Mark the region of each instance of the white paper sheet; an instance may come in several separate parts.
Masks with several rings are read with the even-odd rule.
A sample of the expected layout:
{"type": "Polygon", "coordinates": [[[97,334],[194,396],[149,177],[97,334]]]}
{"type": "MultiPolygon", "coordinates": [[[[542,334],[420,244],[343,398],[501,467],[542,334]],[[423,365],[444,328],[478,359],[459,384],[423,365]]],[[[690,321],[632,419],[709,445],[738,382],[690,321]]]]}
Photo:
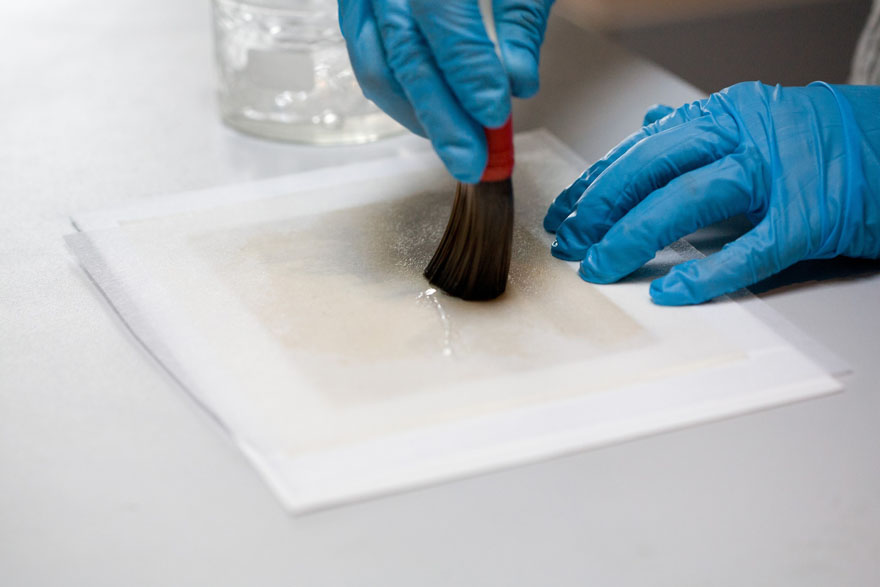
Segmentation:
{"type": "Polygon", "coordinates": [[[430,153],[411,153],[397,158],[158,199],[140,207],[77,216],[73,221],[82,232],[69,238],[70,247],[137,337],[194,397],[223,424],[289,510],[299,512],[528,461],[840,390],[835,379],[739,306],[729,301],[688,308],[654,307],[647,294],[647,280],[689,253],[684,243],[663,251],[654,262],[624,283],[600,287],[581,282],[570,265],[553,259],[539,221],[550,200],[583,169],[583,164],[545,131],[517,136],[515,252],[508,293],[493,303],[467,303],[431,291],[420,275],[445,226],[454,185],[430,153]]]}

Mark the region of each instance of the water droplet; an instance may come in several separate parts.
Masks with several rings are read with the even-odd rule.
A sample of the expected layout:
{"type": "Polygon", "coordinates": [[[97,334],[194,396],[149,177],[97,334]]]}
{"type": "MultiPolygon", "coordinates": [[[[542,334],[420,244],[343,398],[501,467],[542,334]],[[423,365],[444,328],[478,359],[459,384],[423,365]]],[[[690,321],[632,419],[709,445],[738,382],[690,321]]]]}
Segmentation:
{"type": "Polygon", "coordinates": [[[438,291],[434,288],[429,288],[418,294],[416,300],[426,300],[436,311],[443,330],[442,349],[442,357],[453,357],[452,338],[452,329],[449,317],[439,298],[435,295],[438,291]]]}
{"type": "Polygon", "coordinates": [[[293,100],[292,99],[292,94],[286,91],[280,93],[275,96],[275,103],[277,107],[283,108],[291,104],[293,100]]]}
{"type": "Polygon", "coordinates": [[[321,118],[321,123],[325,126],[332,127],[340,122],[340,117],[334,112],[325,112],[321,118]]]}

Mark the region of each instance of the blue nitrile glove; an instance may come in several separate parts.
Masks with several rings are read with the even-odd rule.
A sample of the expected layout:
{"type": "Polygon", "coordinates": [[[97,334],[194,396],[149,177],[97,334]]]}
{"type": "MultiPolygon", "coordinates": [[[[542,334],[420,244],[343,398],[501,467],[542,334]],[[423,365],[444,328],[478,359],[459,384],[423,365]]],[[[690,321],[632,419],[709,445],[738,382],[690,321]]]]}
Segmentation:
{"type": "Polygon", "coordinates": [[[484,26],[477,0],[339,0],[339,18],[355,74],[366,96],[414,133],[430,138],[435,149],[452,174],[459,180],[471,183],[479,181],[487,160],[486,143],[483,127],[494,128],[502,126],[510,115],[511,96],[529,97],[537,92],[539,53],[552,0],[493,0],[493,12],[502,60],[498,56],[484,26]]]}
{"type": "MultiPolygon", "coordinates": [[[[594,284],[618,281],[651,259],[659,249],[699,228],[745,212],[756,227],[706,259],[684,262],[650,285],[650,293],[656,304],[673,305],[699,303],[757,282],[801,260],[840,256],[880,258],[880,86],[831,86],[820,82],[803,88],[770,87],[759,83],[741,83],[703,100],[678,108],[629,137],[558,196],[543,220],[546,229],[557,234],[551,253],[560,259],[581,262],[580,276],[594,284]]],[[[648,120],[663,112],[654,109],[648,120]]]]}

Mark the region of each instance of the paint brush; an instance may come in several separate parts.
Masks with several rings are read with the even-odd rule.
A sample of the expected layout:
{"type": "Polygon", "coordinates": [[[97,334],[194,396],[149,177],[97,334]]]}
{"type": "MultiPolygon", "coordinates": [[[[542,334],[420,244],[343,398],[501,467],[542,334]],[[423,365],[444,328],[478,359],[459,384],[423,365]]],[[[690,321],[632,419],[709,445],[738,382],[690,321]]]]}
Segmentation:
{"type": "Polygon", "coordinates": [[[508,119],[507,123],[499,129],[486,129],[489,154],[488,162],[480,182],[475,184],[458,183],[450,217],[442,239],[424,274],[431,284],[449,294],[467,300],[491,300],[502,294],[506,286],[511,257],[513,229],[513,191],[511,177],[513,162],[512,120],[508,119]]]}
{"type": "MultiPolygon", "coordinates": [[[[424,274],[431,284],[449,294],[467,300],[491,300],[502,294],[506,288],[511,256],[513,228],[513,191],[511,178],[514,162],[512,119],[508,118],[504,126],[497,129],[485,129],[488,149],[488,159],[480,182],[475,184],[458,183],[450,217],[442,239],[424,274]]],[[[498,45],[492,12],[491,0],[480,0],[480,9],[487,32],[498,53],[498,45]]]]}

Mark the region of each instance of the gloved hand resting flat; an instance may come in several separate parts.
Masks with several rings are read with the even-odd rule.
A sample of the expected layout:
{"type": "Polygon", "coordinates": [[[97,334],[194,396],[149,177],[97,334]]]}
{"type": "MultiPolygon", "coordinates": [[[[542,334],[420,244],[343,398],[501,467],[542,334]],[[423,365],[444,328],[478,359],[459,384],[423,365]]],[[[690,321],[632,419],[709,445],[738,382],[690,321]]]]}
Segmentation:
{"type": "Polygon", "coordinates": [[[510,115],[511,95],[525,98],[537,93],[539,53],[552,0],[493,0],[493,12],[502,60],[498,59],[495,48],[484,27],[477,0],[339,0],[340,23],[356,76],[366,96],[411,131],[429,138],[442,160],[457,179],[471,183],[478,182],[487,161],[486,142],[483,127],[494,128],[502,126],[510,115]]]}
{"type": "Polygon", "coordinates": [[[580,276],[594,284],[618,281],[650,260],[659,249],[699,228],[745,212],[756,227],[706,259],[684,262],[650,285],[650,294],[657,304],[674,305],[699,303],[757,282],[801,260],[842,256],[880,258],[880,86],[831,86],[820,82],[803,88],[770,87],[757,83],[743,83],[673,111],[652,110],[645,119],[649,124],[616,147],[557,197],[545,217],[544,227],[557,235],[551,251],[558,259],[581,261],[580,276]]]}

